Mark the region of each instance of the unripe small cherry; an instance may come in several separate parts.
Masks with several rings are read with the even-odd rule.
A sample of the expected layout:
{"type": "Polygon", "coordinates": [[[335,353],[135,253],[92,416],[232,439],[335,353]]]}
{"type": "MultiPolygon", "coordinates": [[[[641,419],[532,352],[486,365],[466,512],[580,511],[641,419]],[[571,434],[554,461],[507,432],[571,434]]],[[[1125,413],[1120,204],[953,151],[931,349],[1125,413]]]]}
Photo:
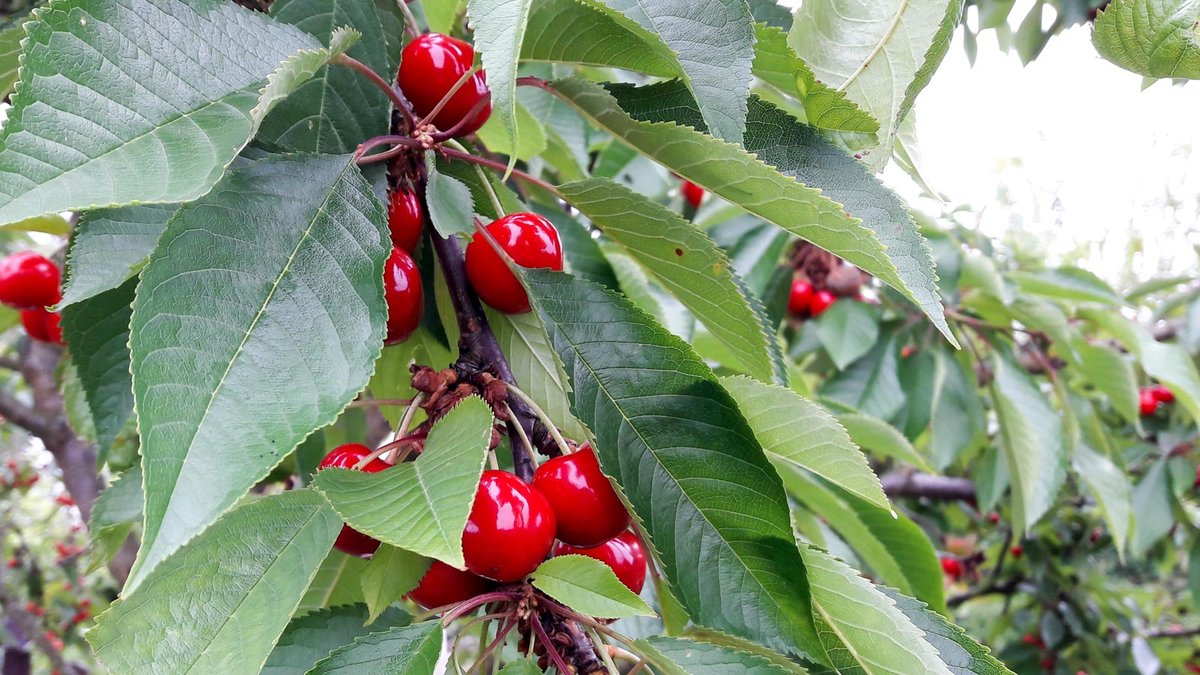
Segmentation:
{"type": "Polygon", "coordinates": [[[616,536],[630,526],[630,516],[608,479],[602,473],[595,453],[589,445],[584,445],[576,452],[551,459],[539,465],[531,486],[546,497],[555,513],[558,539],[570,545],[585,547],[598,545],[616,536]]]}
{"type": "MultiPolygon", "coordinates": [[[[557,231],[549,221],[534,213],[522,212],[508,215],[492,222],[484,228],[515,264],[527,268],[547,268],[558,271],[563,270],[563,256],[561,243],[557,231]]],[[[470,282],[481,299],[496,310],[511,314],[529,312],[531,307],[527,293],[519,281],[481,231],[476,233],[466,249],[466,269],[470,282]]]]}
{"type": "Polygon", "coordinates": [[[963,573],[963,567],[961,561],[956,558],[945,557],[940,559],[941,566],[944,574],[954,579],[962,578],[963,573]]]}
{"type": "Polygon", "coordinates": [[[1158,398],[1150,388],[1141,388],[1139,391],[1139,411],[1142,416],[1146,417],[1154,415],[1158,408],[1160,402],[1158,398]]]}
{"type": "Polygon", "coordinates": [[[613,570],[620,581],[635,593],[640,593],[644,585],[647,572],[646,557],[642,543],[634,533],[626,531],[617,536],[594,547],[576,547],[563,543],[556,544],[554,551],[554,555],[581,555],[593,558],[605,563],[613,570]]]}
{"type": "MultiPolygon", "coordinates": [[[[338,550],[353,556],[365,556],[373,553],[379,546],[379,541],[352,528],[348,525],[344,525],[334,544],[338,550]]],[[[373,451],[365,445],[351,443],[338,446],[329,452],[318,465],[318,470],[333,467],[353,469],[357,463],[373,451]]],[[[392,466],[377,458],[367,463],[361,470],[370,473],[382,471],[392,466]]]]}
{"type": "Polygon", "coordinates": [[[681,192],[686,202],[693,208],[698,208],[704,199],[705,191],[702,187],[690,181],[684,180],[681,187],[681,192]]]}
{"type": "Polygon", "coordinates": [[[811,284],[803,280],[795,279],[792,284],[788,304],[788,309],[791,314],[795,316],[803,316],[807,314],[810,309],[814,294],[814,290],[811,284]]]}
{"type": "Polygon", "coordinates": [[[20,251],[9,255],[0,261],[0,302],[19,309],[38,309],[57,303],[61,298],[60,284],[61,276],[59,269],[52,260],[32,251],[20,251]]]}
{"type": "Polygon", "coordinates": [[[36,340],[62,345],[63,339],[60,315],[40,307],[35,309],[28,309],[20,311],[20,321],[29,337],[36,340]]]}
{"type": "Polygon", "coordinates": [[[409,598],[426,609],[433,609],[459,603],[488,591],[493,587],[493,583],[468,571],[459,570],[439,561],[435,560],[414,590],[408,593],[409,598]]]}
{"type": "Polygon", "coordinates": [[[837,296],[827,290],[820,290],[815,292],[809,306],[810,315],[815,318],[819,316],[837,301],[837,296]]]}
{"type": "Polygon", "coordinates": [[[423,209],[420,199],[416,193],[403,187],[398,187],[392,191],[389,199],[388,220],[392,243],[410,254],[414,253],[419,243],[423,228],[423,209]]]}
{"type": "MultiPolygon", "coordinates": [[[[427,116],[473,66],[475,53],[470,43],[438,33],[426,33],[412,40],[403,50],[397,80],[403,93],[420,117],[427,116]]],[[[491,114],[490,91],[486,83],[486,75],[481,69],[467,79],[432,119],[432,123],[441,131],[449,131],[466,118],[465,123],[455,134],[461,136],[470,134],[482,127],[491,114]]]]}
{"type": "Polygon", "coordinates": [[[385,295],[388,311],[386,344],[393,344],[404,341],[418,328],[423,312],[423,291],[419,270],[410,255],[400,248],[394,247],[385,265],[384,278],[385,295]]]}
{"type": "Polygon", "coordinates": [[[553,510],[544,496],[512,474],[497,470],[488,470],[483,472],[462,539],[464,558],[468,569],[477,575],[503,583],[517,582],[538,567],[551,550],[555,535],[555,520],[553,510]]]}

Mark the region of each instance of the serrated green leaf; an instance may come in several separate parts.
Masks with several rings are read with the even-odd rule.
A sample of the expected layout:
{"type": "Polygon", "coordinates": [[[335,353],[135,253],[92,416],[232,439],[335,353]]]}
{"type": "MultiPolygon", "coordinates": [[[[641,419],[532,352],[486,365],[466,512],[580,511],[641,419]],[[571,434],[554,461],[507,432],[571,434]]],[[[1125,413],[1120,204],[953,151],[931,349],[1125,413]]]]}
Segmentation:
{"type": "Polygon", "coordinates": [[[326,502],[315,492],[299,490],[255,500],[233,511],[150,572],[145,586],[125,594],[97,619],[96,626],[85,635],[100,660],[114,673],[258,673],[338,532],[341,523],[326,502]],[[170,639],[143,639],[148,634],[163,636],[163,616],[171,616],[170,639]]]}
{"type": "Polygon", "coordinates": [[[456,178],[439,172],[433,152],[429,150],[426,154],[426,164],[428,175],[425,197],[430,219],[438,233],[444,237],[451,237],[458,233],[474,233],[474,204],[471,193],[465,184],[456,178]]]}
{"type": "Polygon", "coordinates": [[[543,562],[532,574],[532,585],[556,600],[582,614],[599,618],[617,619],[633,616],[654,616],[654,612],[634,593],[620,581],[612,569],[605,563],[590,557],[579,555],[560,555],[543,562]]]}
{"type": "Polygon", "coordinates": [[[369,610],[368,623],[375,621],[391,604],[416,587],[429,568],[430,561],[425,557],[391,545],[381,544],[372,556],[361,576],[363,594],[369,610]]]}
{"type": "Polygon", "coordinates": [[[617,183],[602,179],[589,179],[559,186],[559,190],[569,202],[636,260],[701,321],[733,354],[746,372],[764,381],[773,381],[778,374],[769,346],[775,335],[764,331],[749,300],[742,292],[728,259],[703,232],[673,212],[617,183]]]}
{"type": "Polygon", "coordinates": [[[443,632],[440,620],[433,620],[394,629],[385,632],[373,633],[355,638],[353,642],[334,651],[308,671],[308,675],[322,675],[336,673],[340,675],[433,675],[442,648],[443,632]]]}
{"type": "Polygon", "coordinates": [[[1137,424],[1140,420],[1138,408],[1138,389],[1136,377],[1132,364],[1119,353],[1109,347],[1089,343],[1082,339],[1077,339],[1073,346],[1080,359],[1080,371],[1089,382],[1107,396],[1115,409],[1128,423],[1137,424]]]}
{"type": "Polygon", "coordinates": [[[1107,457],[1083,444],[1078,444],[1074,447],[1072,458],[1076,473],[1086,484],[1095,497],[1113,538],[1114,547],[1119,554],[1123,556],[1133,516],[1132,489],[1128,476],[1107,457]]]}
{"type": "Polygon", "coordinates": [[[116,288],[139,272],[152,252],[168,221],[178,209],[178,204],[165,204],[101,209],[84,213],[76,227],[66,260],[67,276],[60,307],[65,307],[116,288]]]}
{"type": "Polygon", "coordinates": [[[515,380],[524,392],[536,400],[552,421],[568,438],[584,439],[587,431],[571,412],[565,375],[557,362],[541,323],[532,313],[506,314],[485,308],[486,315],[502,351],[507,358],[515,380]]]}
{"type": "Polygon", "coordinates": [[[897,429],[884,421],[859,413],[836,413],[835,418],[844,427],[852,442],[868,455],[893,459],[930,473],[936,472],[925,458],[919,454],[906,437],[897,429]]]}
{"type": "Polygon", "coordinates": [[[778,27],[786,31],[791,27],[793,20],[790,8],[782,5],[776,0],[749,0],[748,4],[756,21],[763,22],[769,25],[778,27]]]}
{"type": "Polygon", "coordinates": [[[429,557],[435,558],[460,569],[465,566],[461,540],[482,472],[494,419],[490,407],[477,397],[469,397],[458,404],[432,427],[420,456],[416,461],[402,463],[384,471],[373,473],[331,468],[319,471],[312,482],[329,500],[340,515],[354,528],[383,542],[429,557]]]}
{"type": "Polygon", "coordinates": [[[1080,302],[1093,302],[1116,306],[1124,305],[1124,301],[1111,287],[1094,274],[1080,268],[1070,267],[1064,267],[1055,269],[1033,272],[1016,271],[1008,273],[1008,277],[1016,282],[1018,289],[1024,292],[1051,298],[1080,302]]]}
{"type": "Polygon", "coordinates": [[[619,287],[614,273],[600,246],[594,238],[592,230],[559,211],[537,208],[537,212],[550,220],[555,225],[563,244],[563,250],[567,268],[571,273],[615,290],[619,287]]]}
{"type": "Polygon", "coordinates": [[[367,560],[332,549],[322,562],[302,599],[297,611],[303,613],[325,608],[365,602],[360,581],[361,575],[367,564],[367,560]]]}
{"type": "Polygon", "coordinates": [[[751,639],[780,650],[822,660],[810,622],[802,563],[795,551],[783,487],[733,400],[718,384],[711,371],[684,342],[671,335],[621,297],[590,282],[544,270],[524,270],[531,297],[571,383],[573,411],[596,434],[595,443],[603,469],[621,485],[661,561],[673,593],[696,623],[751,639]],[[613,342],[634,347],[613,350],[613,342]]]}
{"type": "Polygon", "coordinates": [[[502,117],[494,115],[475,133],[489,151],[528,161],[543,153],[548,147],[546,132],[540,123],[524,106],[518,102],[515,104],[516,126],[519,131],[515,147],[509,136],[502,117]]]}
{"type": "Polygon", "coordinates": [[[68,236],[71,231],[71,224],[59,214],[48,214],[46,215],[38,216],[0,226],[0,231],[17,232],[40,232],[57,236],[68,236]]]}
{"type": "Polygon", "coordinates": [[[91,539],[86,573],[90,574],[102,568],[118,550],[134,527],[141,522],[143,515],[142,471],[140,465],[136,465],[111,481],[94,502],[88,528],[91,539]]]}
{"type": "Polygon", "coordinates": [[[940,471],[951,465],[962,453],[974,447],[986,437],[986,423],[983,407],[974,383],[970,376],[953,356],[943,350],[935,350],[935,363],[934,386],[931,408],[930,454],[934,467],[940,471]]]}
{"type": "Polygon", "coordinates": [[[386,311],[382,290],[383,264],[391,247],[382,204],[348,157],[291,155],[268,158],[227,174],[212,194],[182,207],[169,224],[142,275],[134,305],[130,341],[135,402],[142,438],[147,504],[143,544],[126,589],[136,589],[155,565],[214,521],[311,432],[332,422],[366,384],[382,344],[386,311]],[[263,227],[262,213],[272,214],[271,227],[263,227]]]}
{"type": "Polygon", "coordinates": [[[663,77],[672,77],[679,74],[680,68],[672,51],[652,34],[633,21],[621,21],[609,11],[580,0],[534,0],[525,38],[521,46],[521,60],[620,68],[663,77]]]}
{"type": "Polygon", "coordinates": [[[1147,77],[1200,79],[1200,33],[1197,28],[1200,17],[1200,5],[1191,0],[1115,0],[1106,5],[1095,20],[1092,41],[1098,52],[1109,61],[1125,69],[1147,77]]]}
{"type": "Polygon", "coordinates": [[[953,624],[942,615],[929,609],[919,601],[904,595],[891,588],[879,587],[880,591],[894,601],[898,609],[919,629],[924,632],[924,639],[936,650],[941,660],[954,675],[1012,675],[1012,671],[990,654],[989,649],[971,638],[959,627],[953,624]]]}
{"type": "Polygon", "coordinates": [[[516,94],[516,77],[518,62],[534,0],[467,0],[467,14],[474,26],[474,48],[481,56],[491,92],[493,111],[502,121],[508,136],[509,146],[513,148],[521,147],[516,94]]]}
{"type": "Polygon", "coordinates": [[[841,301],[835,303],[816,320],[816,330],[826,351],[838,369],[843,369],[870,351],[878,339],[880,311],[865,303],[852,301],[841,301]]]}
{"type": "Polygon", "coordinates": [[[95,428],[101,461],[132,413],[134,404],[130,368],[129,342],[133,300],[137,282],[131,278],[118,288],[100,294],[66,308],[62,313],[63,334],[85,392],[95,428]]]}
{"type": "Polygon", "coordinates": [[[19,60],[21,52],[21,40],[26,36],[22,25],[28,20],[27,16],[20,19],[3,25],[0,29],[0,99],[7,97],[11,92],[18,78],[19,60]]]}
{"type": "Polygon", "coordinates": [[[821,396],[863,412],[879,419],[890,420],[903,409],[907,396],[900,383],[895,340],[885,335],[866,356],[857,361],[849,367],[824,381],[820,389],[821,396]]]}
{"type": "Polygon", "coordinates": [[[328,656],[330,652],[370,632],[407,625],[410,618],[405,612],[395,608],[389,608],[373,621],[369,621],[367,608],[360,604],[323,609],[292,620],[279,638],[261,671],[261,675],[291,675],[308,671],[320,660],[328,656]]]}
{"type": "Polygon", "coordinates": [[[635,643],[640,653],[644,653],[663,675],[726,675],[733,672],[742,675],[784,675],[808,672],[800,667],[786,668],[758,655],[698,640],[655,636],[640,640],[635,643]]]}
{"type": "Polygon", "coordinates": [[[1168,461],[1164,456],[1153,463],[1139,482],[1132,489],[1132,503],[1138,506],[1133,512],[1134,522],[1133,535],[1130,541],[1130,554],[1136,558],[1141,558],[1176,525],[1173,513],[1173,497],[1169,482],[1168,461]]]}
{"type": "Polygon", "coordinates": [[[53,0],[28,25],[29,37],[10,115],[0,135],[0,175],[6,176],[0,195],[0,222],[10,222],[46,213],[139,203],[183,202],[202,196],[214,185],[272,107],[355,39],[347,32],[328,49],[300,31],[234,5],[216,0],[138,0],[134,2],[53,0]],[[257,45],[252,55],[244,49],[249,42],[257,45]]]}

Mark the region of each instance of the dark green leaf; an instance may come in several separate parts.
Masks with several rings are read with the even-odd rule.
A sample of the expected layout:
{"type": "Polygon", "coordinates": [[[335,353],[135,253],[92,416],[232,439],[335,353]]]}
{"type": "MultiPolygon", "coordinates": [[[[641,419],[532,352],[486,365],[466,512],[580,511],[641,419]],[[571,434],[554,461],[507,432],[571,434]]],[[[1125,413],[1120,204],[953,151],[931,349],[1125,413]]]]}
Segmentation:
{"type": "Polygon", "coordinates": [[[862,302],[844,301],[835,303],[816,320],[817,332],[826,351],[839,369],[843,369],[870,351],[877,341],[879,333],[879,311],[872,306],[862,302]]]}
{"type": "Polygon", "coordinates": [[[139,272],[152,252],[169,219],[178,209],[178,205],[164,204],[103,209],[87,212],[79,219],[66,260],[68,274],[60,306],[66,306],[116,288],[139,272]]]}
{"type": "Polygon", "coordinates": [[[334,549],[323,560],[302,599],[298,609],[300,613],[331,607],[365,602],[360,580],[368,562],[364,559],[348,555],[334,549]]]}
{"type": "Polygon", "coordinates": [[[847,369],[826,380],[820,390],[822,396],[861,411],[879,419],[890,420],[904,407],[905,394],[899,382],[896,344],[885,337],[864,357],[853,364],[847,369]]]}
{"type": "Polygon", "coordinates": [[[306,672],[332,651],[370,632],[408,625],[409,616],[397,608],[389,608],[377,619],[368,625],[368,612],[365,606],[356,604],[320,610],[292,620],[280,637],[262,669],[261,675],[290,675],[306,672]]]}
{"type": "Polygon", "coordinates": [[[308,675],[323,675],[335,673],[342,675],[433,675],[441,651],[443,631],[440,620],[433,620],[358,637],[351,643],[334,651],[309,671],[308,675]]]}
{"type": "Polygon", "coordinates": [[[967,373],[953,355],[943,350],[934,351],[935,369],[931,420],[930,455],[935,468],[942,470],[949,466],[966,451],[972,449],[985,438],[986,424],[983,407],[971,375],[967,373]]]}
{"type": "Polygon", "coordinates": [[[653,34],[636,23],[579,0],[534,0],[525,38],[521,46],[521,59],[528,61],[545,61],[620,68],[663,77],[678,76],[680,68],[672,51],[653,34]]]}
{"type": "Polygon", "coordinates": [[[431,562],[427,558],[400,548],[382,543],[372,556],[361,576],[362,591],[369,610],[368,622],[372,622],[387,610],[388,606],[416,587],[429,568],[431,562]]]}
{"type": "Polygon", "coordinates": [[[742,675],[783,675],[808,672],[798,666],[786,668],[758,655],[715,644],[696,640],[664,637],[652,637],[638,641],[638,646],[660,670],[663,675],[727,675],[731,673],[742,675]]]}
{"type": "Polygon", "coordinates": [[[1134,557],[1142,557],[1157,542],[1169,532],[1175,522],[1172,510],[1174,502],[1168,481],[1167,462],[1165,458],[1155,462],[1133,489],[1132,501],[1136,506],[1133,513],[1134,519],[1133,537],[1130,542],[1130,551],[1134,557]]]}

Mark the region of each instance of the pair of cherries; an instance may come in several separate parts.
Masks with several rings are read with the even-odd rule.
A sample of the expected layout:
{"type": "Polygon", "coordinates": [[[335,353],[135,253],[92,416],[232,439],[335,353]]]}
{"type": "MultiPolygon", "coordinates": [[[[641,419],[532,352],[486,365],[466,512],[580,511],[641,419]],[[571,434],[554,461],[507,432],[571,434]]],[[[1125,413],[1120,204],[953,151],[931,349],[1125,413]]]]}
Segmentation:
{"type": "Polygon", "coordinates": [[[1139,411],[1142,416],[1151,416],[1156,413],[1160,404],[1169,404],[1174,402],[1175,397],[1171,390],[1165,386],[1160,384],[1156,384],[1148,387],[1143,387],[1139,389],[1139,411]]]}
{"type": "Polygon", "coordinates": [[[823,313],[837,301],[837,296],[825,289],[815,290],[811,284],[797,278],[792,285],[789,297],[788,308],[791,314],[798,317],[808,317],[815,318],[823,313]]]}
{"type": "Polygon", "coordinates": [[[22,251],[11,254],[0,261],[0,302],[20,310],[20,321],[30,337],[40,341],[63,344],[59,314],[46,310],[47,306],[56,304],[61,298],[61,276],[59,268],[52,260],[32,251],[22,251]]]}

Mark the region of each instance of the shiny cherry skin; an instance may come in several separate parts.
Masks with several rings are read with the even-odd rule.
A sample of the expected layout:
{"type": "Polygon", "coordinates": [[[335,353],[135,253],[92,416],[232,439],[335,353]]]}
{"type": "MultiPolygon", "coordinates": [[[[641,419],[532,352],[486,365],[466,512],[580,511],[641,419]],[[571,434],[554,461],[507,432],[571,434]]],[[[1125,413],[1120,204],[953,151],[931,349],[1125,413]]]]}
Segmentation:
{"type": "Polygon", "coordinates": [[[1023,545],[1017,544],[1011,547],[1010,551],[1011,555],[1015,558],[1021,558],[1024,552],[1023,545]]]}
{"type": "Polygon", "coordinates": [[[384,278],[385,293],[388,309],[387,334],[385,344],[395,344],[408,338],[418,328],[423,312],[423,291],[419,270],[410,255],[400,248],[394,247],[385,265],[384,278]]]}
{"type": "Polygon", "coordinates": [[[815,318],[819,316],[837,301],[837,296],[826,290],[815,291],[809,307],[810,315],[815,318]]]}
{"type": "Polygon", "coordinates": [[[789,312],[796,316],[804,316],[810,309],[814,295],[814,289],[810,283],[798,279],[793,281],[789,297],[788,308],[789,312]]]}
{"type": "MultiPolygon", "coordinates": [[[[563,251],[557,231],[549,221],[536,214],[524,212],[511,214],[490,223],[485,229],[516,264],[526,268],[547,268],[558,271],[563,270],[563,251]]],[[[477,231],[466,250],[466,269],[470,282],[482,300],[495,309],[510,314],[529,312],[531,308],[528,296],[520,282],[482,233],[477,231]]]]}
{"type": "Polygon", "coordinates": [[[602,561],[614,570],[619,580],[635,593],[641,593],[647,573],[646,558],[642,543],[634,533],[627,531],[595,547],[575,547],[562,543],[557,544],[554,551],[555,556],[573,554],[586,556],[602,561]]]}
{"type": "MultiPolygon", "coordinates": [[[[379,541],[352,528],[348,525],[344,525],[334,544],[335,548],[347,554],[360,557],[374,553],[379,545],[379,541]]],[[[318,465],[318,470],[333,467],[351,469],[364,457],[373,451],[366,446],[359,444],[343,444],[330,451],[318,465]]],[[[382,471],[392,466],[377,458],[365,465],[361,470],[370,473],[382,471]]]]}
{"type": "Polygon", "coordinates": [[[60,285],[61,277],[59,268],[49,259],[33,251],[21,251],[9,255],[0,261],[0,302],[19,309],[32,309],[41,308],[57,303],[61,297],[60,285]]]}
{"type": "MultiPolygon", "coordinates": [[[[473,48],[469,43],[438,33],[426,33],[413,40],[404,48],[398,74],[398,84],[418,115],[423,117],[429,114],[465,73],[472,69],[475,55],[473,48]]],[[[454,94],[431,121],[441,131],[450,131],[466,118],[464,124],[454,133],[458,136],[468,135],[481,128],[491,115],[491,94],[486,82],[486,74],[481,70],[474,74],[454,94]],[[480,101],[486,101],[473,113],[480,101]]]]}
{"type": "Polygon", "coordinates": [[[426,609],[433,609],[459,603],[488,591],[493,587],[493,583],[468,571],[462,571],[435,560],[416,588],[408,594],[409,598],[426,609]]]}
{"type": "Polygon", "coordinates": [[[571,454],[554,458],[540,465],[536,471],[532,487],[546,497],[554,511],[557,525],[557,539],[570,545],[584,547],[596,546],[616,536],[630,526],[630,516],[608,479],[602,474],[596,454],[588,444],[571,454]]]}
{"type": "Polygon", "coordinates": [[[963,568],[960,560],[953,558],[941,558],[940,561],[944,574],[952,578],[957,579],[963,575],[963,568]]]}
{"type": "Polygon", "coordinates": [[[60,323],[61,319],[60,315],[42,308],[24,310],[20,311],[20,320],[26,332],[31,339],[63,345],[62,332],[60,323]]]}
{"type": "Polygon", "coordinates": [[[389,201],[388,217],[392,243],[410,254],[414,253],[420,241],[423,227],[423,209],[418,195],[410,190],[403,188],[397,188],[392,191],[389,201]]]}
{"type": "Polygon", "coordinates": [[[685,180],[682,185],[681,190],[683,196],[686,202],[693,208],[699,207],[705,195],[705,190],[698,185],[690,181],[685,180]]]}
{"type": "Polygon", "coordinates": [[[1142,416],[1151,416],[1155,414],[1158,408],[1160,401],[1151,388],[1141,388],[1139,391],[1139,411],[1142,416]]]}
{"type": "Polygon", "coordinates": [[[1150,390],[1157,401],[1165,404],[1169,404],[1175,402],[1175,396],[1171,390],[1164,385],[1160,384],[1157,384],[1150,387],[1150,390]]]}
{"type": "Polygon", "coordinates": [[[516,582],[528,575],[546,558],[554,541],[556,525],[553,510],[544,496],[512,474],[497,469],[483,472],[462,539],[465,563],[468,569],[477,575],[503,583],[516,582]]]}

